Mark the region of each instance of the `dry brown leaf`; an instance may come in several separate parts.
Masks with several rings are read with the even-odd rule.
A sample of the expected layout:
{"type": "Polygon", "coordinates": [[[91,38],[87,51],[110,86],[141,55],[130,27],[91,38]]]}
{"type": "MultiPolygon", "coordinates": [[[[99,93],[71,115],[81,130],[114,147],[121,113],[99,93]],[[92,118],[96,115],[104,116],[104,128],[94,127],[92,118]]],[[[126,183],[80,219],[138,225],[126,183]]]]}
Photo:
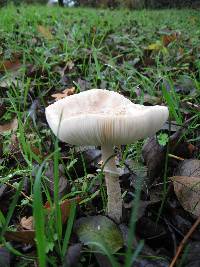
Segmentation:
{"type": "Polygon", "coordinates": [[[30,147],[31,151],[41,159],[45,158],[44,157],[44,156],[39,148],[33,145],[30,145],[30,147]]]}
{"type": "MultiPolygon", "coordinates": [[[[196,148],[193,144],[189,143],[188,145],[188,149],[191,155],[196,151],[197,151],[197,146],[196,148]]],[[[199,109],[199,111],[200,111],[200,110],[199,109]]]]}
{"type": "Polygon", "coordinates": [[[13,241],[20,242],[28,244],[35,244],[34,237],[35,239],[35,231],[32,230],[28,231],[30,230],[26,230],[22,231],[6,231],[4,235],[6,240],[9,241],[13,241]]]}
{"type": "MultiPolygon", "coordinates": [[[[82,200],[81,199],[80,197],[77,197],[73,199],[67,199],[63,201],[62,202],[60,205],[61,213],[62,221],[63,225],[67,220],[69,216],[70,212],[70,208],[71,208],[72,201],[76,201],[74,202],[78,203],[82,200]]],[[[44,207],[49,211],[50,211],[50,207],[51,209],[49,202],[47,202],[44,207]]]]}
{"type": "Polygon", "coordinates": [[[20,223],[20,224],[22,227],[23,228],[26,230],[34,230],[34,225],[33,216],[29,216],[31,217],[26,218],[28,217],[22,217],[20,223]]]}
{"type": "Polygon", "coordinates": [[[176,35],[174,34],[170,35],[164,35],[162,38],[162,42],[165,47],[167,46],[172,42],[176,40],[176,35]]]}
{"type": "Polygon", "coordinates": [[[2,72],[11,70],[14,71],[12,70],[17,70],[21,65],[21,64],[19,60],[20,59],[17,59],[13,61],[7,60],[6,60],[2,63],[0,65],[0,71],[2,72]]]}
{"type": "Polygon", "coordinates": [[[156,178],[160,176],[162,171],[162,167],[164,166],[166,150],[166,147],[159,144],[159,143],[156,137],[153,136],[153,137],[148,138],[146,143],[143,145],[142,150],[142,156],[147,167],[147,175],[149,179],[149,182],[151,182],[156,178]]]}
{"type": "Polygon", "coordinates": [[[174,189],[174,190],[179,201],[185,210],[196,216],[200,216],[200,177],[188,176],[176,176],[169,178],[173,181],[174,189]]]}
{"type": "Polygon", "coordinates": [[[51,95],[54,99],[55,97],[56,102],[57,101],[66,97],[74,94],[75,92],[75,87],[70,87],[72,88],[68,88],[64,90],[60,93],[58,93],[51,95]]]}
{"type": "Polygon", "coordinates": [[[76,201],[74,202],[78,203],[82,200],[81,199],[80,197],[76,197],[76,198],[69,200],[65,200],[61,203],[60,208],[61,206],[61,210],[62,222],[64,224],[67,220],[69,216],[71,206],[73,201],[76,201]]]}
{"type": "Polygon", "coordinates": [[[0,126],[0,134],[1,134],[7,131],[13,130],[13,131],[17,130],[18,126],[18,122],[17,118],[14,118],[11,122],[1,125],[0,126]]]}
{"type": "MultiPolygon", "coordinates": [[[[65,171],[62,165],[63,164],[59,164],[58,169],[59,176],[58,191],[58,195],[59,199],[60,199],[70,192],[70,187],[71,189],[68,179],[66,179],[65,171]]],[[[53,161],[49,161],[48,167],[44,173],[44,174],[47,178],[46,185],[49,191],[51,197],[52,196],[53,198],[54,194],[54,186],[55,182],[54,173],[54,165],[53,161]]],[[[43,159],[45,156],[46,155],[43,155],[43,159]]]]}
{"type": "Polygon", "coordinates": [[[38,25],[37,28],[38,32],[44,37],[49,40],[52,40],[53,38],[53,36],[50,31],[49,28],[45,27],[41,25],[38,25]]]}
{"type": "Polygon", "coordinates": [[[69,216],[71,205],[71,201],[69,200],[64,200],[61,204],[60,206],[61,210],[62,223],[64,224],[67,220],[67,219],[69,216]]]}
{"type": "Polygon", "coordinates": [[[175,175],[173,176],[187,176],[200,177],[200,160],[196,159],[185,159],[185,160],[179,163],[176,169],[175,175]]]}
{"type": "Polygon", "coordinates": [[[19,57],[20,57],[19,54],[14,54],[12,59],[8,60],[0,61],[0,72],[10,71],[14,71],[20,68],[21,67],[21,63],[19,57]]]}

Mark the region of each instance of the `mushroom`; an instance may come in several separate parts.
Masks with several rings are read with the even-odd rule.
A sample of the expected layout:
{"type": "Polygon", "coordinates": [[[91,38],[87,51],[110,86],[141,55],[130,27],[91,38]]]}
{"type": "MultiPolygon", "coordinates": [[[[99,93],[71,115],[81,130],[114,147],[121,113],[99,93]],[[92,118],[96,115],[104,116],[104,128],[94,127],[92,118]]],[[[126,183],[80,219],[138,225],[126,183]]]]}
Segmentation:
{"type": "Polygon", "coordinates": [[[119,173],[115,163],[114,152],[114,145],[130,144],[137,140],[145,138],[154,134],[159,130],[168,118],[168,108],[163,106],[145,106],[137,104],[133,104],[130,100],[118,93],[102,89],[93,89],[73,95],[60,100],[49,106],[45,109],[47,121],[54,134],[62,141],[74,145],[101,145],[102,159],[104,164],[105,182],[106,180],[108,202],[107,207],[108,216],[118,223],[122,216],[122,201],[121,190],[119,180],[119,173]]]}

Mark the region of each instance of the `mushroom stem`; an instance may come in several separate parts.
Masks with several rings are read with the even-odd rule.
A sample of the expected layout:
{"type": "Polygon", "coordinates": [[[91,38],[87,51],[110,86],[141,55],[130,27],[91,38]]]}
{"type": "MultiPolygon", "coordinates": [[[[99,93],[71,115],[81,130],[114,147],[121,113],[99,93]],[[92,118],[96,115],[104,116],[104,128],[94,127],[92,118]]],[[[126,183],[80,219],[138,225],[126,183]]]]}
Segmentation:
{"type": "Polygon", "coordinates": [[[108,216],[114,220],[115,222],[119,223],[122,216],[122,203],[121,190],[119,180],[119,172],[117,169],[115,161],[114,154],[113,146],[111,145],[102,145],[101,147],[103,164],[104,163],[105,164],[104,168],[105,178],[107,190],[107,195],[108,201],[107,208],[108,216]]]}

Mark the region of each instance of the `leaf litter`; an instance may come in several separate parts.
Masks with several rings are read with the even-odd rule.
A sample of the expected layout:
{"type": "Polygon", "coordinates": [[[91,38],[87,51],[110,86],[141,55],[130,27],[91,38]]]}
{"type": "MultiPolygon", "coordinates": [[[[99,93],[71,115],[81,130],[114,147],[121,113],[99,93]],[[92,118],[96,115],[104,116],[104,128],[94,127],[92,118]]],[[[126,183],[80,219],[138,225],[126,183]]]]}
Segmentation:
{"type": "Polygon", "coordinates": [[[74,94],[76,89],[74,88],[76,87],[71,87],[73,88],[68,88],[64,90],[60,93],[52,94],[51,96],[57,101],[61,99],[74,94]]]}

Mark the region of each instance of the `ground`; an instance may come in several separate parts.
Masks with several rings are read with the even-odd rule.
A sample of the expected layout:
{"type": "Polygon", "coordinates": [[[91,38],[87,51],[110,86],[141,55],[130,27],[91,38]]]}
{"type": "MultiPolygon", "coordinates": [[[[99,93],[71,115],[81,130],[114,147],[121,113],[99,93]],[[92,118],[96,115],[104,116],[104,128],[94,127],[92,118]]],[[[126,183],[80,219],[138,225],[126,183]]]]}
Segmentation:
{"type": "MultiPolygon", "coordinates": [[[[191,10],[166,10],[146,11],[75,9],[35,6],[10,6],[0,9],[0,92],[1,96],[0,107],[0,219],[1,235],[0,258],[1,266],[165,266],[169,265],[177,251],[178,246],[200,214],[199,207],[199,152],[200,46],[200,20],[199,11],[191,10]],[[107,199],[99,147],[78,147],[58,141],[48,126],[45,116],[45,107],[59,99],[92,88],[103,88],[121,93],[135,103],[147,105],[167,105],[170,112],[170,119],[155,136],[130,145],[116,146],[116,161],[121,170],[120,182],[124,204],[122,222],[118,225],[107,217],[106,208],[107,199]]],[[[199,258],[200,232],[197,228],[176,260],[177,266],[199,266],[199,258]]]]}

